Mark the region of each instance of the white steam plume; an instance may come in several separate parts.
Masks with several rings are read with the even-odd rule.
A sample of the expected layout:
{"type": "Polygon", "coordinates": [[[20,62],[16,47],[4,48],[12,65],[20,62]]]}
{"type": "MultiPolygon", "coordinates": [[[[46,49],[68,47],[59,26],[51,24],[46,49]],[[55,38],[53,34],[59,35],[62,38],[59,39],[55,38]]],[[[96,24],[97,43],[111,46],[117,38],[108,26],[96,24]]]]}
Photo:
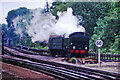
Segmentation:
{"type": "Polygon", "coordinates": [[[67,34],[64,36],[68,37],[66,36],[70,36],[68,35],[74,32],[85,32],[85,31],[84,27],[80,26],[81,25],[78,26],[79,23],[77,22],[79,22],[76,16],[73,16],[72,11],[73,11],[72,8],[68,8],[67,11],[67,12],[62,13],[58,12],[59,18],[59,19],[56,24],[56,27],[54,28],[56,32],[54,32],[60,35],[62,35],[67,34]]]}
{"type": "Polygon", "coordinates": [[[40,8],[38,10],[37,8],[34,12],[34,17],[31,21],[31,25],[29,27],[27,31],[30,37],[31,36],[32,36],[32,40],[33,42],[37,41],[41,41],[48,40],[49,36],[53,30],[52,29],[53,26],[55,26],[55,20],[53,16],[51,16],[53,15],[49,13],[45,14],[42,13],[43,10],[40,8]]]}
{"type": "Polygon", "coordinates": [[[28,25],[28,27],[26,27],[28,35],[32,37],[32,41],[34,42],[37,41],[41,41],[48,40],[50,35],[53,34],[60,35],[64,35],[64,33],[66,38],[69,34],[70,34],[74,32],[85,32],[85,28],[77,24],[79,24],[78,22],[80,21],[75,17],[77,16],[72,15],[72,8],[68,8],[67,11],[62,13],[58,12],[59,19],[57,21],[53,15],[52,17],[52,14],[48,12],[43,14],[43,12],[42,14],[43,9],[39,9],[41,8],[37,9],[33,11],[34,15],[33,19],[31,21],[31,25],[28,25]]]}

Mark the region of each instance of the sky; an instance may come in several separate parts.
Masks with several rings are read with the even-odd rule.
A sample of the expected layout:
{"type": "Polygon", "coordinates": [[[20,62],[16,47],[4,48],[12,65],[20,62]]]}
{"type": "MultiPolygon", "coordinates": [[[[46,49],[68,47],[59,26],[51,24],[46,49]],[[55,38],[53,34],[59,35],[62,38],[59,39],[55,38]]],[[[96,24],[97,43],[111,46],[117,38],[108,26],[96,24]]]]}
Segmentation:
{"type": "MultiPolygon", "coordinates": [[[[16,9],[20,7],[25,7],[29,9],[41,8],[45,8],[44,7],[46,3],[46,0],[5,0],[0,0],[0,24],[3,23],[7,23],[5,18],[7,17],[8,12],[14,9],[16,9]]],[[[47,0],[48,1],[51,3],[53,1],[51,0],[47,0]]]]}

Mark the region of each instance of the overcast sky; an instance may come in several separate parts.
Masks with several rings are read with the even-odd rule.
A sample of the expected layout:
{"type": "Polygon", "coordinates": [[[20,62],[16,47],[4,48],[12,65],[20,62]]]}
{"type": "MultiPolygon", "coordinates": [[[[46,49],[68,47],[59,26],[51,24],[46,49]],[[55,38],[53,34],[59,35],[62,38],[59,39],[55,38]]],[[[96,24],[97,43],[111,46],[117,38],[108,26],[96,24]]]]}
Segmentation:
{"type": "MultiPolygon", "coordinates": [[[[5,0],[0,0],[0,23],[6,23],[6,19],[5,18],[7,17],[7,13],[12,10],[15,9],[19,8],[20,7],[25,7],[29,9],[33,9],[41,7],[41,8],[45,8],[44,7],[46,3],[46,0],[5,0]]],[[[52,2],[52,0],[47,0],[48,1],[52,2]]]]}

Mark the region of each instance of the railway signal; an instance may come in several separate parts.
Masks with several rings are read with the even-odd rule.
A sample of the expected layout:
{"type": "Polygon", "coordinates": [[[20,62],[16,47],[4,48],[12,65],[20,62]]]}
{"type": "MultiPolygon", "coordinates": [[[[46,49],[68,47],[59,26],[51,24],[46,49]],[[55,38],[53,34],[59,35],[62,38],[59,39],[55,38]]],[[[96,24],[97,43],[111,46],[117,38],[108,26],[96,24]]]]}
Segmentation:
{"type": "Polygon", "coordinates": [[[103,43],[102,39],[101,41],[99,36],[98,40],[96,40],[95,44],[98,48],[98,62],[100,68],[100,48],[102,47],[103,43]]]}

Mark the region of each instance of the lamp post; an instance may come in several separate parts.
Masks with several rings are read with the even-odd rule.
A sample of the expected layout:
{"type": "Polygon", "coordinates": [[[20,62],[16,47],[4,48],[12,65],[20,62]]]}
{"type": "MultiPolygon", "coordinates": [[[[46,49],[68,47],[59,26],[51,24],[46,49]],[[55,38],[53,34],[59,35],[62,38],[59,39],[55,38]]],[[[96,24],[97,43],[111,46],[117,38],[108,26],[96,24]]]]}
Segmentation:
{"type": "Polygon", "coordinates": [[[4,33],[5,33],[3,29],[1,33],[2,35],[2,54],[3,56],[4,44],[4,33]]]}

